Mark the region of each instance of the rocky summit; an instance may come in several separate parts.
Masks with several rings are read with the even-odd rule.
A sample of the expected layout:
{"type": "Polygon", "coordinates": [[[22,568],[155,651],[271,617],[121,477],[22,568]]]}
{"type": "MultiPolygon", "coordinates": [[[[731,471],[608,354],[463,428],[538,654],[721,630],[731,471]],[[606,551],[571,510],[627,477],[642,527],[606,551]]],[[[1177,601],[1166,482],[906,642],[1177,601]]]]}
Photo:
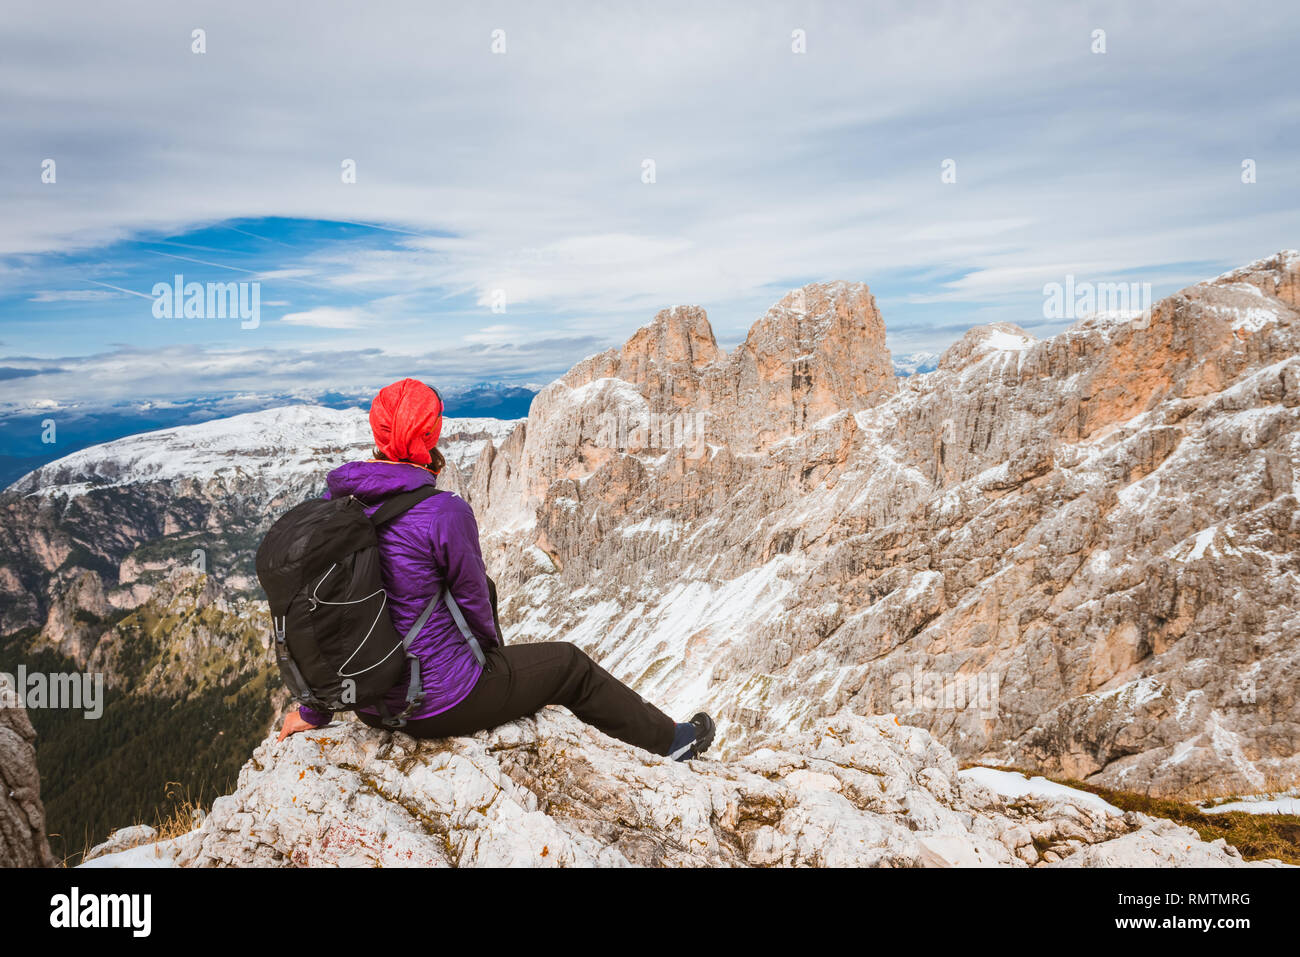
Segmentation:
{"type": "Polygon", "coordinates": [[[1226,843],[1203,843],[1191,829],[1072,797],[1005,799],[959,773],[956,761],[928,732],[881,717],[847,715],[817,721],[808,732],[769,742],[734,760],[676,763],[606,738],[563,711],[547,708],[537,716],[467,738],[425,741],[371,729],[350,718],[279,743],[269,737],[244,768],[234,793],[218,800],[198,830],[143,852],[159,862],[181,866],[996,866],[1247,866],[1226,843]]]}

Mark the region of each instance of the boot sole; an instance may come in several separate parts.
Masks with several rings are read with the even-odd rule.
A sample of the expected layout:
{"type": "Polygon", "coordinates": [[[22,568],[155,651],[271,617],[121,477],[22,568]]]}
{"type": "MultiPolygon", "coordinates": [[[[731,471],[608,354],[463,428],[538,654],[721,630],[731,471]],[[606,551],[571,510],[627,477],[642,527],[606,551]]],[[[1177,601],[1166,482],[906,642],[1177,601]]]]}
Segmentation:
{"type": "Polygon", "coordinates": [[[711,746],[716,734],[716,724],[711,717],[705,713],[700,713],[695,717],[703,716],[708,723],[701,735],[696,741],[694,748],[695,756],[698,757],[708,750],[711,746]]]}

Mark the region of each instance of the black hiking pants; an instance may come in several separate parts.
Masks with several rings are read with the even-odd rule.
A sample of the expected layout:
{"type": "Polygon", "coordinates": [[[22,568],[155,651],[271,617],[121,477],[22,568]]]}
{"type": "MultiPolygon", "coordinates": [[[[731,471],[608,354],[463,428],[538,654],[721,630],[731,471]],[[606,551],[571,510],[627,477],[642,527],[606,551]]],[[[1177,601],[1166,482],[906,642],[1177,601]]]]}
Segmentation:
{"type": "MultiPolygon", "coordinates": [[[[668,755],[675,733],[675,722],[593,661],[585,652],[569,642],[544,642],[492,648],[486,651],[487,665],[469,695],[452,709],[431,717],[409,721],[402,731],[420,739],[467,735],[531,715],[547,705],[563,705],[583,721],[616,738],[659,755],[668,755]]],[[[384,729],[380,718],[358,711],[358,717],[369,726],[384,729]]]]}

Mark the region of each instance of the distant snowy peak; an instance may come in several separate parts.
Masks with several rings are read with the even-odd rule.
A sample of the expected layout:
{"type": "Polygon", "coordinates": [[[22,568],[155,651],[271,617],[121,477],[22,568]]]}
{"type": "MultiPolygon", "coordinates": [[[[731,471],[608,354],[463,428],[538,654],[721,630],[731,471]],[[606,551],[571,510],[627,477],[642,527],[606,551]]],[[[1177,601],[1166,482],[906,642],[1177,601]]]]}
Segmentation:
{"type": "Polygon", "coordinates": [[[469,418],[445,418],[439,448],[446,459],[460,470],[467,470],[473,463],[489,442],[499,447],[518,426],[522,419],[469,418]]]}
{"type": "Polygon", "coordinates": [[[486,438],[497,444],[509,436],[523,419],[503,419],[479,417],[456,418],[448,417],[443,420],[442,440],[464,441],[475,438],[486,438]]]}
{"type": "MultiPolygon", "coordinates": [[[[357,458],[368,457],[373,447],[367,413],[360,409],[335,409],[319,406],[293,405],[138,434],[80,450],[37,469],[15,482],[11,489],[23,493],[77,495],[92,488],[160,481],[263,476],[277,485],[330,469],[357,458]]],[[[460,466],[472,462],[487,441],[499,442],[515,428],[516,421],[483,418],[445,419],[441,447],[448,459],[460,466]]]]}
{"type": "Polygon", "coordinates": [[[932,352],[915,352],[910,354],[896,355],[892,357],[895,374],[904,377],[931,372],[937,369],[940,355],[932,352]]]}

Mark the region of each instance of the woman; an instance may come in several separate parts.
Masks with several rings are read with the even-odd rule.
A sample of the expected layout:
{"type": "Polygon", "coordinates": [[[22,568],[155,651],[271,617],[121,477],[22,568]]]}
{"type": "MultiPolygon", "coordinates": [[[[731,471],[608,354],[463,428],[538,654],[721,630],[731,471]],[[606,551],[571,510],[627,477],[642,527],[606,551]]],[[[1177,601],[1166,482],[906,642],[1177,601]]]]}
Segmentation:
{"type": "MultiPolygon", "coordinates": [[[[607,734],[660,755],[684,761],[702,754],[712,743],[716,726],[708,714],[700,713],[688,722],[677,723],[608,673],[571,642],[547,642],[504,646],[496,627],[475,517],[466,501],[445,493],[431,496],[377,529],[383,576],[394,626],[401,635],[410,629],[430,599],[446,585],[485,650],[485,665],[479,665],[445,603],[439,603],[409,650],[420,660],[427,697],[402,730],[426,738],[467,735],[533,714],[546,705],[559,704],[607,734]]],[[[441,432],[443,404],[436,390],[409,377],[382,389],[373,401],[369,416],[376,448],[374,459],[344,465],[329,474],[327,497],[354,496],[372,513],[389,497],[434,484],[445,463],[436,446],[441,432]]],[[[286,715],[279,739],[329,723],[333,715],[302,706],[286,715]]],[[[403,711],[409,675],[404,675],[385,701],[391,713],[403,711]]],[[[371,727],[384,728],[377,709],[361,709],[357,716],[371,727]]]]}

